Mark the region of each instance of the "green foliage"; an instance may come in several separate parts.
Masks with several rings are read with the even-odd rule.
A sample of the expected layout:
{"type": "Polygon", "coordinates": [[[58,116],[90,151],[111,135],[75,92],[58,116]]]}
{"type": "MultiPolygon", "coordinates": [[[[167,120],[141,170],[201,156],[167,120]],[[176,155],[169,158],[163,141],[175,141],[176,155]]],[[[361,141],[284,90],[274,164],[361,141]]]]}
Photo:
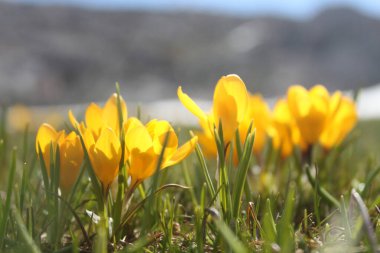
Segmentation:
{"type": "MultiPolygon", "coordinates": [[[[59,187],[59,152],[52,146],[49,168],[46,167],[42,156],[38,157],[29,140],[30,136],[35,136],[27,130],[22,134],[14,135],[4,132],[0,137],[8,142],[6,146],[0,146],[0,151],[6,161],[2,166],[0,209],[0,252],[202,252],[294,252],[298,249],[308,252],[316,251],[333,252],[377,252],[380,235],[379,193],[380,189],[378,150],[375,146],[368,148],[365,144],[370,137],[361,134],[359,139],[353,137],[378,125],[373,122],[361,122],[348,141],[328,153],[316,147],[312,158],[308,162],[299,152],[287,160],[281,160],[269,144],[261,156],[254,156],[252,151],[255,135],[252,128],[245,140],[238,139],[237,143],[224,143],[223,138],[223,128],[215,129],[215,135],[218,151],[218,159],[206,159],[201,147],[197,145],[194,154],[180,165],[160,171],[164,147],[155,174],[149,179],[130,191],[126,168],[121,168],[117,181],[106,196],[86,154],[77,180],[67,196],[62,196],[59,187]],[[21,147],[10,152],[4,149],[11,145],[21,147]],[[237,161],[233,161],[234,148],[237,154],[237,161]],[[361,153],[363,145],[367,148],[366,154],[361,153]]],[[[187,138],[188,132],[185,127],[181,134],[187,138]]]]}

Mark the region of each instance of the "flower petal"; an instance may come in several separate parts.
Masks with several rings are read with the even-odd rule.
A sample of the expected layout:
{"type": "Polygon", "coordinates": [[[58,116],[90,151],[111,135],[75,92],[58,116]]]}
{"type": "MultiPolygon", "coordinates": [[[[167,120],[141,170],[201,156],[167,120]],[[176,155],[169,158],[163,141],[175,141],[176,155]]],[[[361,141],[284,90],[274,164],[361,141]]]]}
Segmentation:
{"type": "Polygon", "coordinates": [[[169,123],[169,122],[163,120],[161,121],[155,120],[150,121],[146,126],[147,129],[152,138],[153,144],[154,149],[155,153],[159,155],[162,151],[163,146],[165,141],[166,135],[169,134],[167,144],[165,148],[164,159],[165,161],[165,157],[170,156],[175,152],[178,146],[178,139],[174,131],[174,130],[169,123]]]}
{"type": "Polygon", "coordinates": [[[186,94],[182,92],[182,88],[183,87],[179,86],[177,92],[179,99],[184,106],[192,113],[201,120],[204,121],[208,120],[207,119],[207,115],[203,112],[205,111],[201,110],[199,106],[186,94]]]}
{"type": "Polygon", "coordinates": [[[227,76],[223,76],[218,82],[215,89],[213,100],[213,117],[215,121],[217,128],[219,125],[219,121],[221,121],[223,129],[224,138],[225,142],[231,141],[234,135],[236,130],[245,117],[245,113],[247,112],[248,100],[248,93],[245,86],[244,82],[236,75],[229,75],[227,76]]]}
{"type": "Polygon", "coordinates": [[[140,152],[144,152],[153,147],[153,143],[152,138],[149,134],[148,130],[143,125],[139,126],[136,125],[136,126],[129,130],[125,135],[125,144],[128,151],[131,152],[135,149],[139,150],[140,152]]]}
{"type": "Polygon", "coordinates": [[[86,112],[85,113],[85,120],[87,128],[92,130],[94,133],[96,137],[98,137],[103,126],[102,115],[103,111],[97,104],[93,103],[91,103],[87,108],[86,112]]]}
{"type": "Polygon", "coordinates": [[[36,147],[37,155],[39,152],[38,146],[39,144],[43,153],[43,155],[46,151],[50,150],[50,145],[53,141],[55,144],[58,137],[58,132],[50,125],[46,123],[45,123],[41,125],[37,133],[36,140],[36,147]]]}
{"type": "Polygon", "coordinates": [[[92,166],[97,176],[104,186],[107,187],[114,179],[118,173],[121,156],[121,145],[119,139],[111,128],[103,128],[97,141],[95,145],[89,152],[90,157],[92,166]]]}
{"type": "MultiPolygon", "coordinates": [[[[219,108],[226,109],[222,106],[226,104],[226,98],[229,97],[234,101],[235,105],[234,105],[236,112],[236,121],[240,123],[244,119],[248,104],[248,93],[246,87],[244,83],[240,77],[234,74],[229,74],[231,75],[224,76],[219,80],[215,88],[213,103],[214,117],[216,116],[223,117],[222,113],[218,112],[219,108]]],[[[231,104],[228,105],[231,106],[231,104]]]]}
{"type": "MultiPolygon", "coordinates": [[[[104,122],[107,126],[112,128],[115,132],[117,135],[119,132],[119,115],[117,103],[117,95],[115,92],[107,101],[103,109],[103,115],[102,115],[104,122]]],[[[120,100],[122,113],[123,121],[126,121],[127,117],[127,107],[125,102],[121,96],[120,95],[120,100]]]]}
{"type": "Polygon", "coordinates": [[[74,184],[77,178],[79,171],[81,165],[83,160],[84,155],[81,143],[79,136],[77,136],[75,132],[72,132],[64,138],[60,143],[60,186],[64,192],[68,192],[73,184],[74,184]]]}
{"type": "Polygon", "coordinates": [[[187,157],[194,149],[196,144],[197,144],[198,138],[199,137],[195,136],[194,137],[184,144],[179,148],[178,149],[169,160],[162,165],[162,168],[165,168],[173,165],[178,163],[187,157]]]}

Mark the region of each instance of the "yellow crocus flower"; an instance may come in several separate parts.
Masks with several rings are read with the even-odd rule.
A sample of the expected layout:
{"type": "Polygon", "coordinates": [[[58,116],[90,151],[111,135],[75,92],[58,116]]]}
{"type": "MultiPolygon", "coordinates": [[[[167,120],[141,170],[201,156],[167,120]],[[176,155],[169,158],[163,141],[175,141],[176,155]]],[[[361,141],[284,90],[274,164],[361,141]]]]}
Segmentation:
{"type": "Polygon", "coordinates": [[[99,136],[94,135],[93,131],[90,129],[84,129],[83,138],[84,143],[91,163],[93,169],[97,177],[101,183],[105,193],[108,190],[110,185],[118,174],[119,169],[119,165],[122,153],[121,147],[120,140],[112,128],[103,126],[100,131],[99,136]]]}
{"type": "Polygon", "coordinates": [[[295,146],[299,146],[303,151],[306,147],[306,143],[302,140],[300,131],[295,121],[295,120],[290,112],[288,104],[286,100],[282,99],[277,101],[274,108],[272,116],[272,124],[270,128],[268,128],[268,133],[272,140],[273,147],[278,150],[280,150],[281,156],[283,158],[290,156],[293,152],[295,146]]]}
{"type": "Polygon", "coordinates": [[[38,146],[40,146],[44,161],[47,172],[50,177],[50,155],[51,145],[53,145],[53,152],[55,153],[57,149],[57,145],[59,147],[60,163],[60,186],[63,192],[63,193],[67,193],[75,182],[77,178],[84,156],[82,147],[79,136],[77,136],[75,132],[70,132],[67,136],[64,130],[58,132],[50,125],[45,123],[41,125],[37,133],[36,140],[36,146],[37,154],[39,154],[39,150],[38,146]]]}
{"type": "Polygon", "coordinates": [[[233,74],[231,75],[223,76],[218,82],[215,88],[211,113],[206,113],[200,109],[196,103],[186,94],[182,92],[182,88],[179,86],[177,93],[180,101],[186,108],[198,118],[201,126],[206,135],[212,136],[214,127],[219,128],[219,122],[222,123],[224,139],[226,145],[234,138],[235,132],[239,125],[244,119],[248,104],[248,94],[244,83],[239,76],[233,74]]]}
{"type": "Polygon", "coordinates": [[[354,103],[351,99],[342,96],[340,92],[336,92],[333,96],[331,100],[331,108],[328,116],[326,122],[325,127],[319,139],[320,144],[326,149],[330,149],[334,146],[339,145],[350,131],[352,130],[355,125],[357,121],[357,116],[356,107],[354,103]]]}
{"type": "MultiPolygon", "coordinates": [[[[247,110],[245,116],[243,120],[238,127],[241,143],[243,145],[249,129],[250,124],[252,123],[252,129],[256,130],[255,136],[255,140],[253,148],[254,153],[257,155],[263,150],[266,141],[268,128],[270,125],[271,120],[270,117],[270,109],[261,95],[257,94],[252,95],[248,93],[248,103],[247,110]]],[[[217,150],[214,138],[210,131],[204,131],[202,132],[197,132],[196,134],[199,138],[199,142],[202,146],[204,154],[208,157],[215,157],[217,154],[217,150]]],[[[237,152],[234,148],[234,160],[237,164],[237,152]]],[[[236,140],[234,137],[233,139],[235,142],[236,140]]]]}
{"type": "Polygon", "coordinates": [[[330,99],[329,94],[325,87],[321,85],[317,85],[313,87],[308,91],[303,87],[299,85],[295,85],[288,88],[287,100],[290,110],[300,130],[302,137],[308,144],[312,144],[317,142],[324,128],[327,117],[329,113],[329,101],[330,99]]]}
{"type": "Polygon", "coordinates": [[[178,163],[187,157],[194,149],[197,142],[197,137],[194,137],[183,145],[178,148],[178,138],[170,124],[166,121],[152,120],[144,126],[137,118],[130,118],[124,125],[126,154],[128,154],[127,164],[128,166],[128,173],[131,177],[133,187],[147,178],[154,174],[164,143],[167,133],[169,134],[167,144],[165,148],[162,162],[160,170],[178,163]]]}
{"type": "MultiPolygon", "coordinates": [[[[110,97],[105,104],[103,108],[92,102],[87,108],[85,114],[85,126],[83,122],[79,123],[76,119],[70,109],[69,114],[69,118],[71,123],[76,129],[78,126],[80,131],[85,127],[91,130],[96,138],[99,136],[101,131],[103,127],[110,127],[118,136],[120,131],[119,122],[119,118],[117,102],[117,94],[115,93],[110,97]]],[[[124,122],[127,118],[128,113],[126,103],[120,95],[121,109],[124,122]]]]}
{"type": "Polygon", "coordinates": [[[331,96],[324,86],[320,85],[313,86],[309,91],[302,87],[297,85],[289,88],[287,97],[290,110],[300,130],[302,137],[308,145],[311,145],[319,142],[324,148],[328,149],[340,144],[345,137],[353,128],[357,121],[357,114],[354,102],[347,97],[344,96],[338,91],[331,96]]]}

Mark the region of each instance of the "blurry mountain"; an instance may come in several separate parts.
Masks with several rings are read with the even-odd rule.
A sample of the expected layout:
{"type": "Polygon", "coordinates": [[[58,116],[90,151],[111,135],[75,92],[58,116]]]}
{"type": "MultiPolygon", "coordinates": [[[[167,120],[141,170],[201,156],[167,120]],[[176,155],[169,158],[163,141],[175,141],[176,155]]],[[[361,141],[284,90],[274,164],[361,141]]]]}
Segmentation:
{"type": "Polygon", "coordinates": [[[220,76],[229,73],[238,73],[252,92],[260,92],[270,96],[283,94],[289,84],[300,83],[308,86],[318,83],[324,83],[331,89],[348,89],[372,85],[380,82],[380,20],[370,18],[350,9],[330,9],[305,22],[271,17],[238,18],[229,16],[189,13],[155,13],[131,11],[99,11],[65,7],[46,7],[1,3],[0,8],[0,104],[19,102],[35,104],[86,102],[93,100],[105,100],[114,89],[115,82],[119,82],[128,101],[146,101],[176,97],[176,87],[181,84],[192,97],[210,98],[213,87],[220,76]]]}

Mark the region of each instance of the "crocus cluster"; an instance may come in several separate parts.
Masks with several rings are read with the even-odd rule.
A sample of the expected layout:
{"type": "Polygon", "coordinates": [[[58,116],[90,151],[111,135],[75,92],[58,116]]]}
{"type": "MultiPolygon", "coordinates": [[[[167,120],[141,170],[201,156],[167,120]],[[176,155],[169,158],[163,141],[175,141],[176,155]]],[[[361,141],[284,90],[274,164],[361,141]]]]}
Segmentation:
{"type": "Polygon", "coordinates": [[[152,175],[157,167],[161,152],[163,157],[160,170],[178,163],[187,157],[193,150],[197,141],[196,136],[178,148],[178,138],[171,125],[166,121],[154,119],[144,125],[139,119],[132,117],[128,118],[127,105],[121,96],[114,94],[107,101],[103,107],[93,103],[87,107],[83,121],[78,121],[70,110],[69,119],[75,130],[66,135],[64,130],[57,132],[51,125],[43,124],[38,131],[36,141],[37,152],[42,154],[48,174],[50,174],[50,152],[59,150],[60,185],[61,189],[69,190],[76,180],[85,153],[87,153],[90,164],[105,192],[107,191],[122,167],[126,166],[131,183],[134,187],[152,175]]]}
{"type": "MultiPolygon", "coordinates": [[[[58,132],[48,124],[44,124],[39,128],[36,140],[36,151],[42,155],[48,175],[51,165],[56,163],[50,159],[56,156],[59,149],[60,187],[67,192],[76,180],[82,161],[87,154],[92,167],[105,192],[119,173],[119,169],[125,165],[131,180],[131,186],[136,186],[154,173],[165,142],[160,169],[176,164],[188,156],[193,150],[198,139],[203,148],[204,153],[209,156],[216,156],[217,152],[215,137],[216,130],[222,127],[224,144],[226,149],[239,141],[242,146],[250,129],[255,129],[256,133],[252,152],[257,155],[261,153],[268,139],[272,139],[272,144],[280,153],[283,158],[290,156],[296,146],[306,152],[313,144],[319,144],[327,150],[339,145],[356,124],[357,116],[354,102],[339,91],[331,94],[321,85],[317,85],[308,90],[298,84],[289,87],[286,98],[279,99],[272,111],[260,94],[252,94],[247,91],[245,84],[238,75],[228,75],[220,78],[215,88],[212,107],[209,113],[205,112],[179,87],[177,93],[182,104],[199,119],[201,130],[191,139],[178,148],[178,137],[170,124],[166,121],[153,119],[145,125],[137,118],[129,117],[126,104],[122,97],[114,93],[102,107],[92,102],[87,108],[82,122],[78,121],[70,110],[69,119],[75,131],[66,134],[64,130],[58,132]]],[[[234,158],[236,159],[236,148],[234,158]]]]}
{"type": "Polygon", "coordinates": [[[267,139],[270,138],[275,149],[279,150],[282,157],[286,158],[292,154],[295,147],[299,147],[304,152],[313,145],[318,143],[326,149],[330,149],[340,144],[355,125],[357,121],[356,107],[353,101],[338,91],[330,95],[324,86],[318,84],[309,90],[299,85],[294,85],[289,88],[286,98],[279,99],[275,105],[272,111],[262,97],[258,94],[249,94],[243,81],[236,75],[228,75],[222,77],[218,82],[215,88],[212,108],[210,113],[203,112],[192,99],[179,88],[177,92],[180,100],[185,107],[198,118],[202,130],[196,133],[207,156],[215,156],[217,152],[214,136],[215,130],[222,124],[224,141],[227,145],[237,142],[237,132],[240,141],[244,142],[248,130],[251,125],[256,131],[253,151],[256,155],[260,154],[264,147],[267,139]]]}
{"type": "Polygon", "coordinates": [[[293,85],[288,90],[286,98],[279,100],[275,106],[273,116],[274,127],[277,133],[272,131],[272,135],[274,146],[280,149],[283,157],[287,157],[291,154],[294,147],[297,146],[303,151],[309,150],[313,145],[318,144],[327,150],[339,145],[353,128],[357,121],[357,113],[355,104],[349,97],[345,96],[338,90],[331,95],[323,85],[317,85],[308,90],[299,85],[293,85]]]}

